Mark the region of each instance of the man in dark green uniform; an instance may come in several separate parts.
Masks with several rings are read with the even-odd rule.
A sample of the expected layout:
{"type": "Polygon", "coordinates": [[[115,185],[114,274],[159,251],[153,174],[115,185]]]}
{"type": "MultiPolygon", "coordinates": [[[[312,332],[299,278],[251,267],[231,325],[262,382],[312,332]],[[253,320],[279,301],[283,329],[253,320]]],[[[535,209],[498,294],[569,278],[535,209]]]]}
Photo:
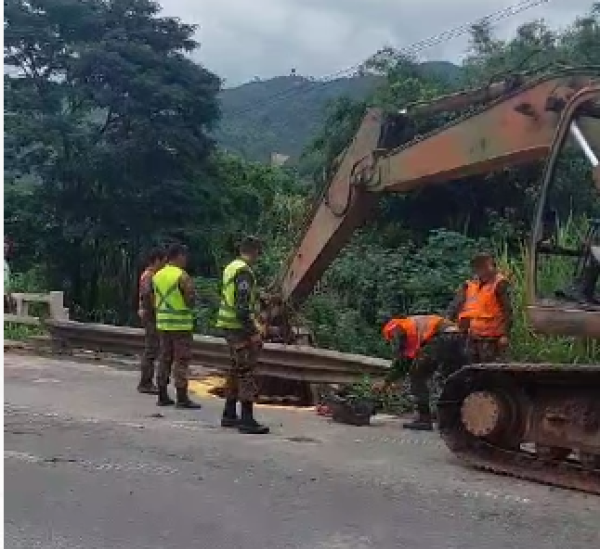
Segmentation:
{"type": "Polygon", "coordinates": [[[241,243],[239,249],[239,257],[230,263],[223,271],[221,301],[216,326],[223,334],[229,347],[231,358],[231,366],[227,376],[226,389],[226,400],[221,423],[223,427],[237,427],[241,433],[256,434],[265,434],[269,432],[269,428],[258,423],[254,417],[253,408],[258,392],[255,377],[255,372],[262,343],[262,327],[258,321],[258,296],[256,280],[252,267],[260,255],[262,248],[260,241],[253,237],[247,237],[241,243]],[[239,400],[241,404],[241,418],[237,414],[237,404],[239,400]]]}

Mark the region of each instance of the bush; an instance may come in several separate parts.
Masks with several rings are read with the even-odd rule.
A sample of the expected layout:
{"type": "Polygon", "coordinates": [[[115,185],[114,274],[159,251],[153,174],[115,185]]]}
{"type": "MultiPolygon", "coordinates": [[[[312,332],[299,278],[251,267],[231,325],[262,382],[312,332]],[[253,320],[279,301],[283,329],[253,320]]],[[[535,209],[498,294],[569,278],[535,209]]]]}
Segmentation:
{"type": "MultiPolygon", "coordinates": [[[[525,282],[526,250],[522,248],[510,255],[506,242],[496,246],[484,240],[475,240],[445,230],[432,233],[425,246],[419,249],[401,248],[396,250],[366,249],[359,242],[348,249],[333,266],[321,285],[319,291],[308,300],[303,312],[303,319],[313,331],[319,346],[355,353],[391,358],[389,349],[381,337],[381,328],[386,316],[430,313],[443,314],[459,284],[469,276],[469,260],[474,251],[482,248],[495,249],[500,268],[511,280],[515,319],[511,342],[512,360],[530,362],[584,363],[598,362],[600,358],[600,342],[589,341],[535,334],[528,325],[526,317],[526,287],[525,282]]],[[[547,292],[562,288],[570,282],[573,270],[570,259],[554,258],[541,264],[540,287],[547,292]]],[[[582,224],[571,222],[561,232],[562,244],[573,246],[584,231],[582,224]]]]}

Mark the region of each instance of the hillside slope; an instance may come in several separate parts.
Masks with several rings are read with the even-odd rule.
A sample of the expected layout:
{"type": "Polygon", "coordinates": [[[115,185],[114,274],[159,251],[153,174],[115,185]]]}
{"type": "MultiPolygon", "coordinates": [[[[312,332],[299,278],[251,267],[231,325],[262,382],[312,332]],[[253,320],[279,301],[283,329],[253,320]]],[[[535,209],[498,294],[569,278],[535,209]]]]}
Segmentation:
{"type": "MultiPolygon", "coordinates": [[[[249,82],[238,87],[224,90],[221,97],[222,105],[222,120],[215,135],[221,147],[252,160],[268,161],[272,152],[298,157],[306,145],[315,134],[322,122],[324,110],[329,101],[345,96],[358,100],[366,98],[377,86],[379,78],[372,76],[342,78],[326,82],[315,81],[301,76],[281,76],[269,80],[249,82]]],[[[445,78],[454,79],[461,70],[456,66],[446,62],[433,62],[423,64],[424,69],[435,73],[445,78]]]]}

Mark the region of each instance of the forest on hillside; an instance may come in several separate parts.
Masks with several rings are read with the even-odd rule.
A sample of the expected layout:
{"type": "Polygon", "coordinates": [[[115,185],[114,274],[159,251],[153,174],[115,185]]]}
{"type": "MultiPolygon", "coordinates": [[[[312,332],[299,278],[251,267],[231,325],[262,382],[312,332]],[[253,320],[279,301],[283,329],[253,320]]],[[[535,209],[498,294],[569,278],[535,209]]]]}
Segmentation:
{"type": "MultiPolygon", "coordinates": [[[[283,169],[248,161],[219,149],[211,137],[220,120],[220,79],[186,55],[200,46],[193,39],[195,27],[160,15],[160,6],[151,0],[6,0],[5,5],[5,65],[14,69],[5,75],[5,228],[14,243],[15,291],[65,289],[74,318],[120,324],[135,323],[135,291],[142,253],[157,242],[182,241],[190,246],[201,303],[198,312],[200,331],[210,332],[216,306],[219,272],[232,255],[235,240],[248,231],[263,236],[267,250],[257,270],[265,285],[276,276],[296,240],[307,213],[326,183],[321,177],[353,135],[368,103],[394,112],[407,104],[529,70],[544,73],[569,65],[594,65],[600,58],[600,9],[596,5],[559,32],[536,20],[521,26],[510,40],[499,40],[485,24],[472,29],[469,53],[461,68],[461,80],[453,83],[419,70],[417,62],[388,49],[377,54],[365,67],[380,82],[366,98],[337,98],[323,110],[320,129],[302,153],[299,167],[283,169]]],[[[387,357],[380,335],[381,320],[391,315],[444,310],[458,284],[467,276],[471,253],[482,248],[498,251],[503,269],[512,277],[518,316],[510,348],[515,357],[526,360],[589,361],[600,357],[597,344],[536,336],[525,326],[523,312],[523,249],[535,205],[542,165],[536,164],[442,185],[409,195],[383,198],[370,223],[356,234],[299,313],[300,319],[314,330],[319,346],[387,357]]],[[[561,221],[561,235],[576,242],[585,230],[586,220],[600,213],[587,165],[575,154],[567,158],[552,200],[561,221]]],[[[569,265],[557,264],[543,272],[546,278],[568,278],[569,265]]],[[[445,122],[440,119],[424,121],[423,132],[445,122]]]]}
{"type": "MultiPolygon", "coordinates": [[[[279,153],[290,157],[288,164],[296,164],[304,149],[317,134],[322,125],[323,111],[330,102],[343,97],[356,101],[362,101],[368,98],[385,79],[382,75],[359,71],[357,75],[321,80],[296,75],[282,76],[262,81],[257,79],[237,87],[223,90],[219,97],[222,110],[222,115],[214,136],[221,148],[250,160],[268,162],[272,153],[279,153]]],[[[454,84],[461,77],[461,68],[449,62],[433,61],[418,64],[419,72],[426,76],[440,77],[447,83],[454,84]]]]}

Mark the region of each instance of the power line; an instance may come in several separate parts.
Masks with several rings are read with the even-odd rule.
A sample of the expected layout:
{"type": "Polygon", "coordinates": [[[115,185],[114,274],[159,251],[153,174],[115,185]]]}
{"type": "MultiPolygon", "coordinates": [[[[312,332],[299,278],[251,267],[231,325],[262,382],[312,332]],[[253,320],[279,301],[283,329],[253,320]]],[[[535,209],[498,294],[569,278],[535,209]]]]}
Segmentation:
{"type": "MultiPolygon", "coordinates": [[[[522,0],[516,4],[499,10],[476,20],[442,32],[431,37],[421,40],[401,49],[397,50],[400,54],[409,56],[417,54],[430,47],[444,43],[467,33],[476,25],[492,25],[523,12],[547,3],[553,0],[522,0]]],[[[305,82],[297,86],[284,90],[230,113],[229,116],[237,116],[251,112],[257,108],[271,105],[315,89],[320,85],[342,77],[354,75],[364,67],[365,61],[324,76],[312,81],[305,82]]]]}
{"type": "MultiPolygon", "coordinates": [[[[523,0],[517,4],[497,11],[477,20],[443,32],[437,35],[422,40],[397,51],[405,55],[413,55],[435,45],[449,41],[470,31],[473,26],[479,24],[493,24],[527,10],[548,2],[552,0],[523,0]]],[[[253,110],[258,107],[267,106],[314,89],[320,85],[344,76],[352,76],[364,66],[364,61],[352,66],[322,77],[315,81],[310,81],[277,93],[231,113],[230,116],[244,114],[253,110]]]]}
{"type": "MultiPolygon", "coordinates": [[[[552,0],[523,0],[517,4],[497,11],[477,20],[443,32],[437,35],[422,40],[397,51],[405,55],[413,55],[435,45],[449,41],[470,31],[473,26],[479,24],[493,24],[527,10],[548,2],[552,0]]],[[[277,93],[231,113],[230,115],[238,115],[250,112],[258,107],[269,105],[314,89],[320,85],[344,76],[352,76],[364,66],[364,61],[344,69],[340,70],[320,78],[315,81],[310,81],[277,93]]]]}

